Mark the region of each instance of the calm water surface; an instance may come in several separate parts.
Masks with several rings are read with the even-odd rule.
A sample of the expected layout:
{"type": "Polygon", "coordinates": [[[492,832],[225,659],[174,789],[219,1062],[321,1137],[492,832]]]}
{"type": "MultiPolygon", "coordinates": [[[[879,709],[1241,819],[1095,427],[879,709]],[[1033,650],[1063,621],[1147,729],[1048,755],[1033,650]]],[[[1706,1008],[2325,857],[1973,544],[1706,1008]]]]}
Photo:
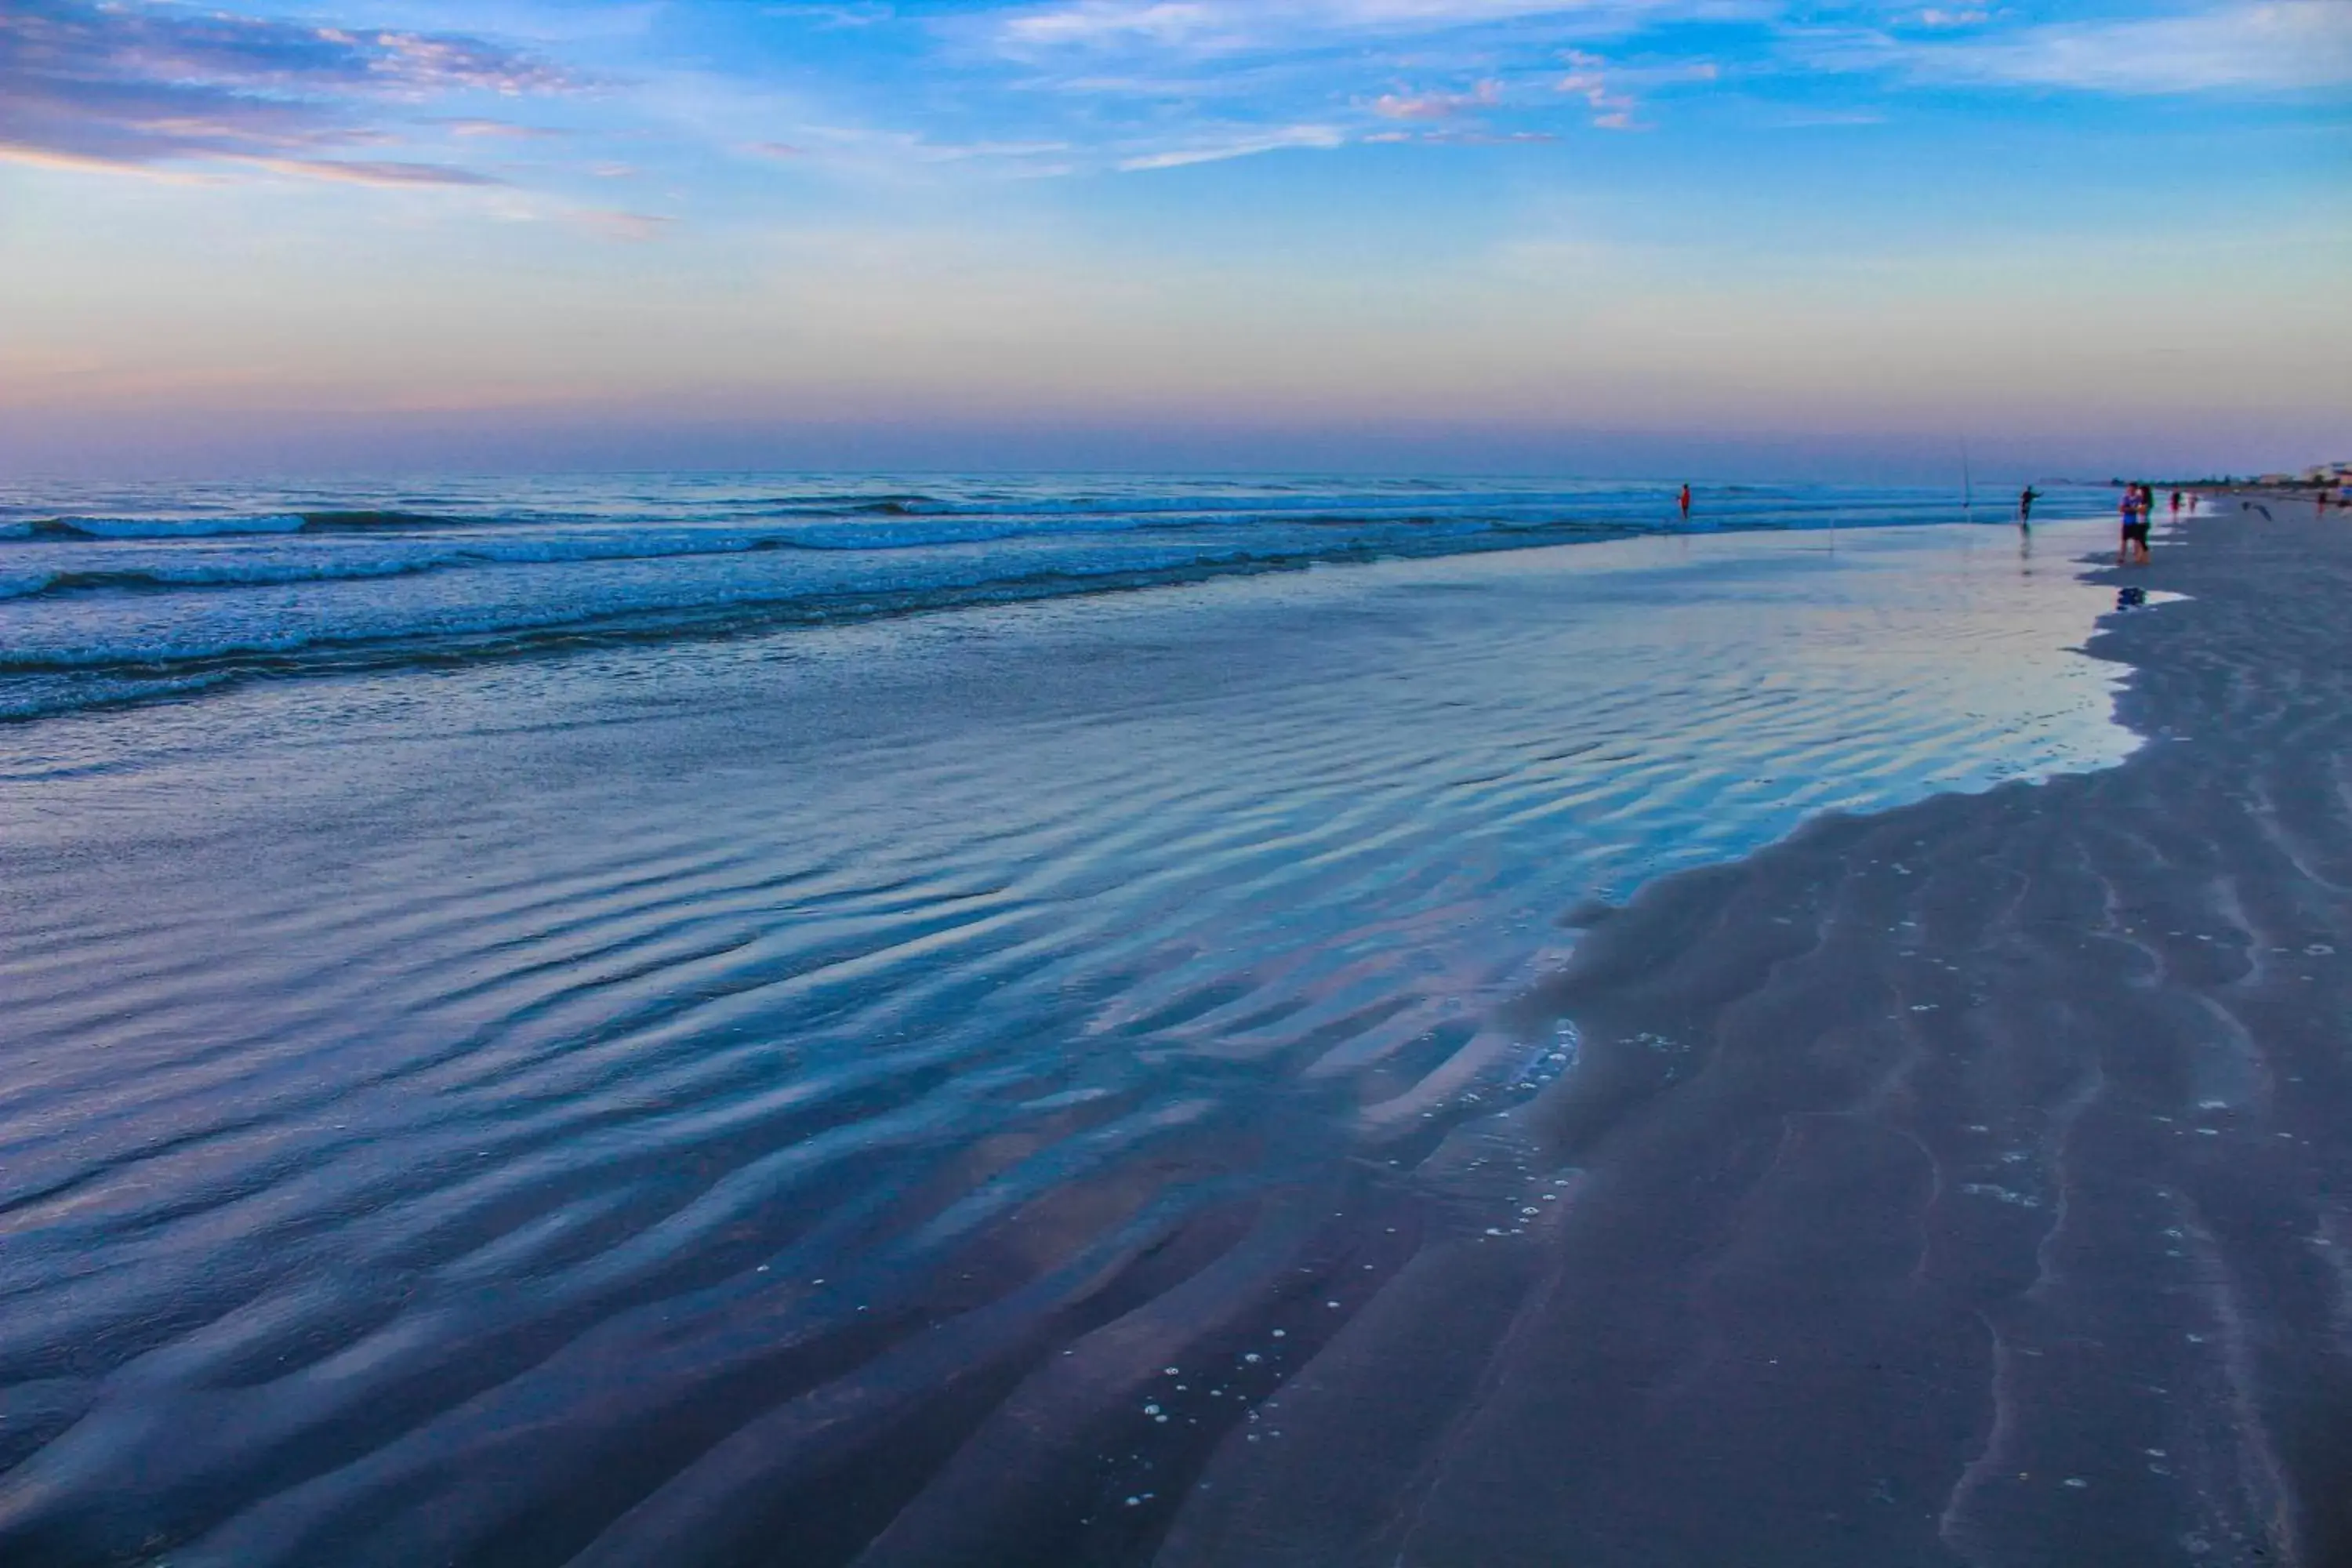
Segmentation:
{"type": "MultiPolygon", "coordinates": [[[[195,700],[158,700],[194,626],[247,626],[261,591],[364,641],[380,624],[286,584],[226,587],[110,584],[24,591],[1,647],[142,648],[66,702],[53,660],[42,715],[0,731],[0,1561],[489,1564],[1145,1562],[1217,1447],[1277,1439],[1266,1403],[1436,1230],[1510,1226],[1522,1196],[1433,1174],[1430,1156],[1575,1065],[1573,1031],[1501,1021],[1572,940],[1562,912],[1669,870],[1742,855],[1821,810],[1860,810],[2119,760],[2107,668],[2069,651],[2113,604],[2069,563],[2105,531],[2071,523],[2036,531],[1952,526],[1717,533],[1335,565],[822,623],[803,616],[478,657],[406,621],[397,660],[209,668],[195,700]]],[[[0,552],[142,551],[158,570],[236,537],[290,552],[303,532],[129,539],[30,527],[0,552]]],[[[328,585],[357,592],[501,570],[472,562],[328,585]]],[[[373,523],[326,538],[331,552],[387,549],[373,523]]]]}

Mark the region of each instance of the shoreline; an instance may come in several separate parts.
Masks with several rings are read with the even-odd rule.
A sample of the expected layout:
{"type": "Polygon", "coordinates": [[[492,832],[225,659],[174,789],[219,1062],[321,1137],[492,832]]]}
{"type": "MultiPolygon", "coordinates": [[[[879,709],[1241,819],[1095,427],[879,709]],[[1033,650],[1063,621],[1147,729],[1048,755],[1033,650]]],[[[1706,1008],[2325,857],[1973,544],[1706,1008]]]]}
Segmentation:
{"type": "Polygon", "coordinates": [[[1422,1312],[1363,1329],[1335,1373],[1285,1392],[1298,1458],[1381,1421],[1382,1389],[1411,1381],[1415,1351],[1481,1335],[1495,1344],[1418,1453],[1381,1455],[1343,1503],[1261,1466],[1215,1465],[1159,1563],[1300,1563],[2032,1564],[2338,1564],[2352,1550],[2352,1073],[2342,1023],[2352,1000],[2352,810],[2336,761],[2352,744],[2336,614],[2352,569],[2322,522],[2196,518],[2143,569],[2098,568],[2095,581],[2189,593],[2189,602],[2108,618],[2087,651],[2131,666],[2117,715],[2147,742],[2117,767],[1811,824],[1740,862],[1664,878],[1595,922],[1563,970],[1522,1005],[1523,1026],[1573,1019],[1584,1046],[1574,1069],[1511,1120],[1529,1169],[1574,1173],[1573,1198],[1517,1236],[1468,1237],[1423,1253],[1422,1312]],[[1459,1270],[1508,1278],[1508,1303],[1450,1297],[1436,1282],[1459,1270]]]}
{"type": "MultiPolygon", "coordinates": [[[[2115,772],[1919,798],[2022,759],[2122,755],[2107,680],[2055,651],[2095,610],[2067,531],[2043,562],[1897,531],[1844,555],[1723,540],[1695,565],[1660,541],[1525,563],[1375,568],[1344,596],[1229,585],[1099,618],[1070,613],[844,634],[833,665],[704,671],[698,703],[662,714],[438,694],[430,734],[404,703],[322,754],[316,688],[287,688],[289,723],[199,754],[151,833],[131,827],[168,772],[60,785],[107,832],[103,874],[68,826],[16,888],[33,1037],[13,1066],[42,1124],[79,1129],[72,1147],[26,1141],[5,1277],[28,1306],[4,1355],[0,1550],[76,1563],[283,1563],[1041,1564],[1704,1563],[2037,1563],[1951,1497],[1994,1422],[1990,1363],[2048,1354],[1970,1268],[2027,1289],[2058,1190],[2033,1163],[2047,1063],[2011,1046],[1974,1089],[1986,1169],[1916,1105],[1941,1106],[1932,1031],[1968,1013],[1963,888],[2023,830],[2000,814],[2115,772]],[[1854,911],[1923,887],[1943,900],[1907,956],[1854,911]],[[1641,887],[1566,954],[1562,890],[1641,887]],[[1907,799],[1898,810],[1726,839],[1740,819],[1907,799]],[[194,824],[233,862],[266,843],[266,889],[165,830],[194,824]],[[988,647],[985,688],[937,692],[940,657],[988,647]],[[331,833],[297,804],[325,795],[351,819],[331,833]],[[224,781],[257,837],[215,819],[224,781]],[[674,788],[642,776],[648,749],[683,775],[674,788]],[[471,782],[529,778],[504,805],[471,782]],[[215,1044],[184,1060],[186,1019],[215,1044]]],[[[2219,1542],[2263,1500],[2239,1498],[2186,1532],[2219,1542]]],[[[2179,605],[2113,623],[2164,635],[2179,605]]]]}

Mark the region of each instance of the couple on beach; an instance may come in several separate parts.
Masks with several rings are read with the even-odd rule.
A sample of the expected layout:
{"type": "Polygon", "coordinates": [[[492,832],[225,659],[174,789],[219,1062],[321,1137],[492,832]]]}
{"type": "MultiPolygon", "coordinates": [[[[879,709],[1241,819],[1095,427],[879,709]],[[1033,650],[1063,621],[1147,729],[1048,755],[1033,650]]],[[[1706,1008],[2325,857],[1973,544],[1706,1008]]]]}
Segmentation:
{"type": "MultiPolygon", "coordinates": [[[[2121,506],[2122,521],[2117,565],[2150,563],[2149,539],[2155,505],[2155,493],[2152,487],[2137,482],[2126,486],[2121,506]]],[[[2179,496],[2177,490],[2173,498],[2174,511],[2179,510],[2179,496]]]]}

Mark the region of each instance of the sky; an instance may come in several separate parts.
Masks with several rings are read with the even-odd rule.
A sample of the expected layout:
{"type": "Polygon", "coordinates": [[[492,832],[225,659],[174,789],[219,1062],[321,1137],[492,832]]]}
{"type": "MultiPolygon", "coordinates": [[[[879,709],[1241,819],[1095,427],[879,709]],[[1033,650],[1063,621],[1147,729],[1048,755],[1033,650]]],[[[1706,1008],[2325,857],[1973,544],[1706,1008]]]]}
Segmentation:
{"type": "Polygon", "coordinates": [[[2173,0],[1928,6],[1754,0],[0,0],[0,477],[664,468],[1265,468],[1892,479],[1945,475],[1968,453],[1990,472],[2252,471],[2352,456],[2352,0],[2173,0]]]}

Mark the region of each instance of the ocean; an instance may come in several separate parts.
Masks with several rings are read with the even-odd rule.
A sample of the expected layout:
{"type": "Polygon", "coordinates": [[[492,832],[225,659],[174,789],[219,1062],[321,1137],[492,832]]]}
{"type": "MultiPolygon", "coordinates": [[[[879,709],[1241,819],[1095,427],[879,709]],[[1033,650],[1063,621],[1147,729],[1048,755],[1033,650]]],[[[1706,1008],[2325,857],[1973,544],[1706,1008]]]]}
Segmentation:
{"type": "MultiPolygon", "coordinates": [[[[983,603],[1090,594],[1353,560],[1442,555],[1612,538],[1679,527],[1671,485],[1653,484],[1297,479],[819,477],[747,475],[272,484],[0,487],[0,719],[36,717],[109,702],[190,694],[255,675],[299,675],[508,656],[596,641],[706,637],[983,603]]],[[[1829,529],[1961,520],[1959,499],[1939,490],[1728,486],[1702,489],[1694,519],[1700,529],[1829,529]]],[[[2043,505],[2049,517],[2105,510],[2105,493],[2057,491],[2043,505]]]]}
{"type": "Polygon", "coordinates": [[[1894,490],[1702,489],[1696,529],[1673,527],[1664,486],[753,478],[18,491],[0,520],[0,1559],[58,1564],[889,1563],[894,1530],[967,1542],[954,1561],[1147,1563],[1214,1452],[1279,1436],[1279,1396],[1433,1235],[1513,1234],[1568,1174],[1517,1170],[1493,1121],[1577,1068],[1576,1026],[1528,1005],[1589,922],[1654,878],[1741,857],[1811,818],[2113,764],[2139,742],[2111,721],[2115,669],[2075,650],[2116,596],[2082,583],[2075,559],[2108,542],[2102,495],[2054,495],[2035,534],[1961,521],[1952,497],[1894,490]]]}

